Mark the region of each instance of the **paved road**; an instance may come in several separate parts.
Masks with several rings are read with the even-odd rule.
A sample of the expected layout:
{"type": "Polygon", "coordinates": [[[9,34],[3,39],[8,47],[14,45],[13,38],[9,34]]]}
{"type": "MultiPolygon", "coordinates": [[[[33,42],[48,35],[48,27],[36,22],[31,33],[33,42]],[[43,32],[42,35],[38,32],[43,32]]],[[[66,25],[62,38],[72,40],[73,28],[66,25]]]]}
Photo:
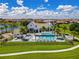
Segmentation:
{"type": "Polygon", "coordinates": [[[40,53],[58,53],[62,52],[69,51],[79,48],[79,45],[75,46],[70,48],[58,50],[54,50],[46,51],[34,51],[22,52],[12,53],[4,54],[0,54],[0,56],[11,56],[18,55],[27,54],[40,53]]]}

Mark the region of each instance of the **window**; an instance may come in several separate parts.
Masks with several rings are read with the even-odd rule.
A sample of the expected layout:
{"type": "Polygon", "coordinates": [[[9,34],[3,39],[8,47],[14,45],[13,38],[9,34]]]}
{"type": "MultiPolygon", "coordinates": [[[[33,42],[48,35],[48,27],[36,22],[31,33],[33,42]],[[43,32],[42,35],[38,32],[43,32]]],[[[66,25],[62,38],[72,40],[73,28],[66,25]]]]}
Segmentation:
{"type": "Polygon", "coordinates": [[[34,26],[37,27],[37,25],[34,26]]]}

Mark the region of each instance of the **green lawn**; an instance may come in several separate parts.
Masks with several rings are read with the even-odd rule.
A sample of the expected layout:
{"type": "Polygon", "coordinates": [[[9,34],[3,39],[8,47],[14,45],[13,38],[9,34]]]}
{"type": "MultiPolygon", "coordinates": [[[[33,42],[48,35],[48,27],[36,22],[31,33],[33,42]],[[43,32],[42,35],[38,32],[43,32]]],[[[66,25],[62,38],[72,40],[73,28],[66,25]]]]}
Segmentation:
{"type": "Polygon", "coordinates": [[[14,56],[4,57],[0,57],[0,59],[79,59],[79,49],[77,49],[72,51],[60,53],[51,53],[43,54],[45,53],[41,54],[34,54],[22,55],[14,56]]]}
{"type": "MultiPolygon", "coordinates": [[[[10,43],[6,43],[4,46],[0,46],[0,54],[8,53],[19,52],[29,51],[40,50],[57,50],[67,48],[74,46],[72,45],[67,44],[69,43],[64,42],[60,43],[62,42],[47,42],[49,43],[41,42],[8,42],[10,43]]],[[[75,45],[77,44],[76,42],[75,45]]]]}
{"type": "MultiPolygon", "coordinates": [[[[62,53],[47,53],[45,54],[44,52],[43,54],[28,54],[27,55],[25,54],[26,55],[8,56],[8,57],[0,57],[0,59],[79,59],[79,48],[71,51],[68,51],[68,52],[62,52],[62,53]]],[[[36,49],[36,50],[42,50],[45,49],[45,50],[51,50],[51,49],[62,49],[62,48],[68,48],[68,47],[71,47],[71,45],[62,45],[60,44],[60,45],[58,45],[59,43],[57,45],[51,45],[51,44],[50,45],[46,45],[47,43],[45,45],[43,45],[43,42],[42,45],[39,45],[39,44],[37,46],[34,47],[34,45],[30,47],[33,50],[33,49],[36,49]],[[34,47],[34,48],[33,47],[34,47]],[[41,49],[40,49],[41,48],[41,49]]],[[[1,53],[3,50],[6,50],[6,51],[12,51],[12,50],[9,50],[12,49],[14,50],[19,48],[19,51],[22,51],[23,50],[23,51],[26,50],[27,51],[29,48],[26,48],[27,46],[26,47],[24,46],[23,47],[21,46],[21,47],[18,47],[19,45],[15,47],[13,46],[8,50],[7,48],[9,48],[9,46],[6,46],[5,48],[2,48],[3,50],[0,50],[1,53]],[[12,47],[13,47],[13,48],[12,47]],[[25,48],[24,48],[25,47],[25,48]]],[[[28,44],[28,47],[30,46],[30,44],[28,44]]],[[[35,43],[32,43],[32,44],[35,44],[35,43]]],[[[24,43],[25,44],[25,43],[24,43]]],[[[37,44],[37,43],[36,43],[37,44]]],[[[48,43],[49,44],[49,43],[48,43]]],[[[64,43],[63,43],[64,44],[64,43]]],[[[1,49],[1,48],[0,48],[1,49]]]]}

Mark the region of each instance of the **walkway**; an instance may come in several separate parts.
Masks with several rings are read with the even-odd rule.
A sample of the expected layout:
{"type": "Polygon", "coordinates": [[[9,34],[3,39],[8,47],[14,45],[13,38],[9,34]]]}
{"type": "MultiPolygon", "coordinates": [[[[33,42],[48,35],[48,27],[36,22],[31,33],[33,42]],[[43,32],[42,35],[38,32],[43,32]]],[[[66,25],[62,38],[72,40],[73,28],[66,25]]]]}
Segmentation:
{"type": "Polygon", "coordinates": [[[0,56],[10,56],[19,55],[26,54],[39,53],[56,53],[69,51],[79,48],[79,45],[75,46],[70,48],[58,50],[45,51],[34,51],[22,52],[12,53],[4,54],[0,54],[0,56]]]}

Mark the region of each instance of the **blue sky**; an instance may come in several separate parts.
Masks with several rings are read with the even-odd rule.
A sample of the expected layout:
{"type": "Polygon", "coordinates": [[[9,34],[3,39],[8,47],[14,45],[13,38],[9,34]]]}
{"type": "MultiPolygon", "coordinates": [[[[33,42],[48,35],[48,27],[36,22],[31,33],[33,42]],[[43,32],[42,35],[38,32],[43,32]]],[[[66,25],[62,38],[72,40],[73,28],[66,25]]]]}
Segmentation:
{"type": "MultiPolygon", "coordinates": [[[[45,0],[22,0],[24,1],[23,4],[23,5],[28,7],[31,8],[36,8],[40,6],[41,5],[42,5],[48,8],[49,9],[54,9],[58,7],[60,5],[74,5],[79,6],[79,0],[48,0],[48,2],[45,2],[45,0]]],[[[14,6],[19,6],[16,1],[17,0],[0,0],[0,3],[8,3],[9,7],[10,8],[14,6]]]]}
{"type": "MultiPolygon", "coordinates": [[[[22,9],[25,9],[25,10],[26,11],[27,11],[29,12],[26,12],[28,14],[29,13],[30,13],[29,10],[30,10],[32,9],[32,11],[35,11],[33,14],[37,12],[38,13],[41,13],[39,12],[38,11],[38,9],[42,11],[41,12],[42,14],[46,14],[43,12],[45,12],[49,13],[45,16],[43,17],[56,18],[57,15],[59,19],[60,18],[62,18],[58,15],[61,15],[62,13],[62,15],[66,13],[66,16],[61,17],[63,18],[67,18],[66,17],[69,18],[73,18],[74,15],[77,16],[74,18],[78,18],[77,14],[78,15],[77,11],[78,13],[79,11],[78,12],[79,8],[79,0],[0,0],[0,6],[4,5],[2,6],[6,8],[1,9],[1,11],[2,11],[4,12],[0,14],[2,15],[0,15],[2,17],[4,17],[4,14],[7,13],[7,14],[15,11],[15,13],[17,9],[17,11],[20,10],[24,11],[24,10],[22,9]],[[48,14],[52,13],[50,12],[54,13],[55,11],[56,15],[54,16],[50,16],[53,15],[55,14],[52,14],[48,16],[48,14]],[[70,12],[72,16],[68,17],[67,17],[67,13],[68,15],[70,12]],[[26,8],[30,9],[28,10],[26,8]],[[76,15],[74,13],[76,12],[76,15]],[[5,11],[3,11],[4,10],[5,9],[5,11]]],[[[34,16],[30,15],[28,16],[30,17],[32,18],[34,16]]],[[[22,15],[27,16],[26,14],[25,13],[25,15],[22,13],[22,15]]],[[[43,18],[39,16],[38,18],[43,18]]],[[[19,16],[21,13],[21,11],[20,12],[19,16]]]]}

